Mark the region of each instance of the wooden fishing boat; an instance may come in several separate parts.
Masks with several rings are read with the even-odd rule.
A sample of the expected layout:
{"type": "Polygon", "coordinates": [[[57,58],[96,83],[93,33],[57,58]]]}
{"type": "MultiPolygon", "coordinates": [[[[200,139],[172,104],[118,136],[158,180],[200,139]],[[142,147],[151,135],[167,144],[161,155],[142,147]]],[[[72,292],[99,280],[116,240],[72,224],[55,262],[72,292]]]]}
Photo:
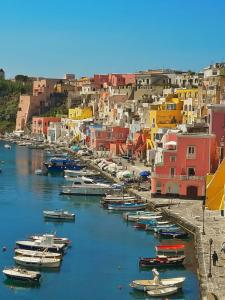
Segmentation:
{"type": "Polygon", "coordinates": [[[74,220],[75,218],[75,214],[64,210],[55,210],[53,211],[43,211],[43,214],[45,218],[59,220],[74,220]]]}
{"type": "Polygon", "coordinates": [[[183,264],[185,257],[186,256],[169,256],[159,255],[156,257],[152,257],[154,258],[149,257],[143,258],[142,256],[139,260],[139,267],[143,268],[148,267],[163,267],[178,266],[183,264]]]}
{"type": "Polygon", "coordinates": [[[157,283],[154,279],[150,280],[135,280],[131,282],[130,286],[135,289],[138,290],[142,291],[153,290],[157,288],[161,288],[162,286],[167,287],[171,287],[171,286],[179,288],[182,288],[183,282],[185,281],[185,277],[176,277],[178,278],[159,279],[161,280],[157,283]]]}
{"type": "Polygon", "coordinates": [[[149,212],[143,211],[141,212],[129,213],[126,215],[124,215],[124,218],[128,221],[133,221],[133,222],[145,220],[154,220],[160,218],[161,218],[161,216],[159,212],[149,212]]]}
{"type": "Polygon", "coordinates": [[[147,294],[152,297],[161,297],[171,295],[177,293],[178,289],[177,287],[161,287],[163,288],[152,289],[154,290],[147,291],[147,294]]]}
{"type": "Polygon", "coordinates": [[[57,268],[60,266],[61,260],[62,259],[55,258],[37,257],[18,256],[14,256],[14,259],[17,264],[25,267],[29,267],[46,268],[57,268]]]}
{"type": "Polygon", "coordinates": [[[188,238],[188,233],[183,231],[167,231],[159,230],[158,234],[159,234],[161,238],[177,239],[183,239],[188,238]]]}
{"type": "Polygon", "coordinates": [[[40,272],[31,271],[24,269],[22,269],[17,267],[14,267],[10,268],[4,268],[2,272],[8,279],[19,281],[27,282],[32,283],[39,282],[39,280],[41,277],[41,276],[40,272]]]}
{"type": "Polygon", "coordinates": [[[43,250],[45,251],[36,251],[21,249],[17,248],[19,249],[15,249],[15,254],[21,256],[34,257],[38,257],[53,258],[62,259],[62,254],[58,253],[50,252],[43,250]]]}
{"type": "Polygon", "coordinates": [[[163,255],[167,253],[171,253],[180,254],[184,252],[185,246],[184,244],[175,244],[171,245],[158,245],[155,247],[157,255],[163,254],[163,255]]]}
{"type": "Polygon", "coordinates": [[[146,230],[148,231],[152,231],[159,232],[160,230],[164,230],[171,231],[169,230],[173,231],[171,230],[175,231],[173,230],[179,230],[179,227],[175,224],[167,224],[157,225],[153,225],[147,224],[146,226],[146,230]]]}

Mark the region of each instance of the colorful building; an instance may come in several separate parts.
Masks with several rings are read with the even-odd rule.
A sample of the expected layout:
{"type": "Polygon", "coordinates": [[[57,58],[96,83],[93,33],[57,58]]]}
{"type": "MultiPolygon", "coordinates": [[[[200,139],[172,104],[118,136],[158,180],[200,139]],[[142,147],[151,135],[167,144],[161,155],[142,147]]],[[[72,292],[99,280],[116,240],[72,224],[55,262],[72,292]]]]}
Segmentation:
{"type": "Polygon", "coordinates": [[[158,133],[160,128],[165,128],[169,129],[176,128],[178,124],[181,124],[183,118],[182,113],[183,105],[183,101],[179,99],[172,96],[168,96],[163,103],[157,103],[150,106],[150,112],[149,119],[150,117],[151,139],[152,143],[155,145],[157,141],[161,141],[162,135],[158,133]]]}
{"type": "Polygon", "coordinates": [[[129,130],[130,129],[121,127],[117,126],[119,127],[96,128],[91,128],[90,131],[90,147],[95,150],[99,151],[103,151],[104,150],[109,151],[110,149],[110,144],[116,144],[120,145],[122,144],[126,144],[127,139],[129,134],[129,130]]]}
{"type": "Polygon", "coordinates": [[[78,108],[69,109],[68,116],[69,119],[76,120],[81,120],[91,118],[93,117],[93,112],[91,107],[86,107],[82,108],[80,107],[76,107],[78,108]]]}
{"type": "Polygon", "coordinates": [[[48,128],[51,122],[52,122],[56,123],[61,121],[61,118],[59,117],[33,117],[32,120],[32,133],[35,134],[47,135],[48,131],[48,128]]]}
{"type": "Polygon", "coordinates": [[[216,136],[211,134],[183,134],[168,132],[163,138],[163,147],[157,149],[155,163],[155,170],[152,174],[151,187],[152,185],[152,196],[174,196],[195,199],[205,197],[205,180],[207,173],[215,172],[218,165],[218,154],[216,140],[216,136]]]}

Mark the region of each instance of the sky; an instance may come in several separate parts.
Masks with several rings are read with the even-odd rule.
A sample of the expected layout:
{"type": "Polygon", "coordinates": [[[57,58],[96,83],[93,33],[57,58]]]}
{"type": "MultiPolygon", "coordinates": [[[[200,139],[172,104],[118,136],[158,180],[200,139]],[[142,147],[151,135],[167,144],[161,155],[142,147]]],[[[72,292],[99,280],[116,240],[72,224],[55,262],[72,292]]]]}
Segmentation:
{"type": "Polygon", "coordinates": [[[225,0],[191,0],[187,1],[177,0],[88,0],[81,1],[72,0],[0,0],[0,7],[1,24],[0,29],[0,67],[5,70],[7,79],[18,74],[62,78],[65,73],[74,73],[77,77],[84,76],[90,76],[96,73],[130,73],[153,68],[168,68],[199,71],[204,67],[212,63],[225,60],[225,0]]]}

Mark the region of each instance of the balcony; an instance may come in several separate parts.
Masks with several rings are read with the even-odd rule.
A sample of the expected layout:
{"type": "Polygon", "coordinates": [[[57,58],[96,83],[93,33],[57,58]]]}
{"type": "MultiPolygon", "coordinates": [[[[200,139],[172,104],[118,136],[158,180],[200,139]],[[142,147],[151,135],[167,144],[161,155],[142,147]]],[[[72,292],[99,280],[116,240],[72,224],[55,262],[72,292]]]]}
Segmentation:
{"type": "Polygon", "coordinates": [[[200,181],[205,180],[205,176],[196,176],[180,175],[173,175],[167,174],[169,175],[164,174],[160,174],[152,173],[151,178],[162,179],[166,179],[183,181],[188,180],[195,180],[200,181]]]}

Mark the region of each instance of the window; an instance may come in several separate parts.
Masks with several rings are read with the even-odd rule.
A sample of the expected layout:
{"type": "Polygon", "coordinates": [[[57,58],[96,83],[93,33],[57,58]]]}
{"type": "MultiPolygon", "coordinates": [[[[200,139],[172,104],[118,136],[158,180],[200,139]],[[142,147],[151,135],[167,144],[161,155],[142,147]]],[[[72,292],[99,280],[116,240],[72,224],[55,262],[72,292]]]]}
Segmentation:
{"type": "Polygon", "coordinates": [[[193,167],[189,167],[188,170],[188,176],[195,176],[195,168],[193,167]]]}
{"type": "Polygon", "coordinates": [[[170,156],[170,162],[176,162],[176,156],[170,156]]]}
{"type": "Polygon", "coordinates": [[[175,176],[175,168],[170,168],[170,176],[173,177],[175,176]]]}
{"type": "Polygon", "coordinates": [[[194,146],[188,146],[187,149],[187,157],[188,159],[192,159],[196,157],[196,147],[194,146]]]}

